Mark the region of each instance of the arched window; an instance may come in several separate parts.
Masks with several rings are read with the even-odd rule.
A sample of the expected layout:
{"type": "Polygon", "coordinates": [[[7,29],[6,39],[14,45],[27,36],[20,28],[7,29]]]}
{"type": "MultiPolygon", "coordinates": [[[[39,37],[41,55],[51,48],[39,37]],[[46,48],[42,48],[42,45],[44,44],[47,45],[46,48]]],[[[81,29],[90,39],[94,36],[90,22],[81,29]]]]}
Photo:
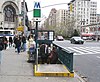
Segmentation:
{"type": "Polygon", "coordinates": [[[11,5],[7,5],[4,9],[4,13],[5,15],[4,20],[10,22],[15,22],[14,18],[15,19],[16,12],[13,6],[11,5]]]}

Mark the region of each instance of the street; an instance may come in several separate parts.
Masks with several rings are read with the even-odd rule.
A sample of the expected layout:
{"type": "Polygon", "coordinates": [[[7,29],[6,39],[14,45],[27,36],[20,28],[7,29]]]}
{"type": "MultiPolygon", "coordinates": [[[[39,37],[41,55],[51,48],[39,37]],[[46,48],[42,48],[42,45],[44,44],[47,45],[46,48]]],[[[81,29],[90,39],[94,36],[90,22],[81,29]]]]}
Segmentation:
{"type": "Polygon", "coordinates": [[[100,80],[100,70],[99,72],[100,68],[100,42],[92,42],[94,41],[90,42],[86,42],[83,44],[71,44],[70,41],[66,41],[66,40],[64,41],[60,41],[56,42],[58,43],[62,46],[66,48],[66,50],[70,50],[70,51],[74,52],[74,71],[75,71],[89,82],[99,82],[100,80]]]}
{"type": "Polygon", "coordinates": [[[50,0],[18,0],[1,0],[0,3],[0,38],[1,46],[0,53],[0,82],[54,82],[84,82],[84,80],[87,82],[100,82],[100,28],[100,10],[99,6],[100,4],[100,0],[56,0],[58,1],[50,0]],[[57,64],[66,65],[63,68],[67,69],[69,71],[62,71],[60,67],[62,66],[57,67],[56,63],[57,64]],[[51,65],[51,67],[49,68],[43,68],[44,67],[49,67],[48,64],[52,64],[54,64],[54,67],[51,65]],[[56,71],[48,71],[50,70],[45,71],[44,69],[53,69],[56,71]],[[41,76],[43,75],[47,77],[36,77],[36,74],[41,76]],[[62,77],[56,77],[55,76],[60,75],[58,74],[60,73],[62,77]],[[12,45],[13,42],[15,46],[9,47],[11,46],[8,43],[12,45]],[[61,72],[56,69],[56,68],[60,68],[61,72]],[[22,52],[20,54],[20,49],[21,49],[23,48],[22,52]],[[52,76],[55,75],[54,77],[52,77],[46,76],[48,75],[52,76]],[[42,49],[41,47],[42,43],[44,45],[42,49]],[[66,74],[67,78],[62,76],[66,74]],[[41,67],[44,71],[40,71],[41,67]],[[64,40],[66,39],[70,39],[70,41],[68,40],[64,40]],[[73,44],[75,43],[81,43],[79,44],[73,44]],[[17,51],[15,51],[15,48],[17,48],[17,51]],[[35,60],[35,62],[29,62],[35,60]],[[68,76],[73,76],[72,78],[68,76]],[[43,67],[42,66],[42,65],[39,64],[43,64],[43,67]],[[6,49],[7,46],[7,51],[6,49]]]}

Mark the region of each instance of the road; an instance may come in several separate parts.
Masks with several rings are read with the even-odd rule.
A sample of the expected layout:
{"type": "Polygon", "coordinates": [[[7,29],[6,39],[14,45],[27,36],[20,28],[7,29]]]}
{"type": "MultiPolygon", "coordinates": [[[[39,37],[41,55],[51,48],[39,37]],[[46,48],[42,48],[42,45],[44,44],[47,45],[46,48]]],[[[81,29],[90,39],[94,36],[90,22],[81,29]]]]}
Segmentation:
{"type": "Polygon", "coordinates": [[[86,42],[83,44],[71,44],[70,41],[66,41],[66,40],[64,41],[60,41],[56,42],[58,43],[62,46],[66,48],[68,50],[70,50],[74,52],[74,69],[77,73],[83,77],[89,82],[100,82],[100,70],[99,72],[100,68],[100,42],[86,42]]]}

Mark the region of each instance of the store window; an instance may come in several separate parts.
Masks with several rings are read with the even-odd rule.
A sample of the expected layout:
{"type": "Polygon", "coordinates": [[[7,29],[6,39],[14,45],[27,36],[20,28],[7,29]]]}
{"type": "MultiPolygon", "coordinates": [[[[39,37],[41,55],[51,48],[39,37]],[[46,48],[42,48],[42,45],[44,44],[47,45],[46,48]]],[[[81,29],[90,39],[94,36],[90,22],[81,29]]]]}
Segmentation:
{"type": "Polygon", "coordinates": [[[16,12],[13,6],[9,5],[7,5],[4,9],[4,16],[5,14],[4,20],[7,21],[11,22],[15,22],[14,18],[15,19],[16,12]]]}

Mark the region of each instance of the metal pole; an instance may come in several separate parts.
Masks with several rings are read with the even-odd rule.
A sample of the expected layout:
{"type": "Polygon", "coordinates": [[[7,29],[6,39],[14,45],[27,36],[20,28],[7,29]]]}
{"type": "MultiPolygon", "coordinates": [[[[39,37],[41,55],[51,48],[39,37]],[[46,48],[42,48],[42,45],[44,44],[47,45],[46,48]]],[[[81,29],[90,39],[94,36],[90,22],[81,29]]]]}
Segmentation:
{"type": "Polygon", "coordinates": [[[36,48],[36,70],[38,70],[38,48],[36,48]]]}
{"type": "Polygon", "coordinates": [[[35,36],[36,43],[36,47],[37,49],[37,45],[38,33],[38,21],[36,21],[36,28],[35,33],[36,31],[35,36]]]}
{"type": "Polygon", "coordinates": [[[36,27],[35,34],[36,46],[36,71],[38,68],[38,48],[37,46],[38,42],[37,44],[38,36],[38,21],[36,21],[36,27]]]}
{"type": "Polygon", "coordinates": [[[98,41],[98,23],[97,21],[97,25],[96,34],[96,41],[98,41]]]}
{"type": "Polygon", "coordinates": [[[23,0],[23,8],[24,6],[23,11],[24,9],[23,16],[23,20],[24,30],[24,34],[26,37],[26,33],[25,22],[25,14],[26,16],[25,11],[26,13],[25,8],[25,0],[23,0]]]}

